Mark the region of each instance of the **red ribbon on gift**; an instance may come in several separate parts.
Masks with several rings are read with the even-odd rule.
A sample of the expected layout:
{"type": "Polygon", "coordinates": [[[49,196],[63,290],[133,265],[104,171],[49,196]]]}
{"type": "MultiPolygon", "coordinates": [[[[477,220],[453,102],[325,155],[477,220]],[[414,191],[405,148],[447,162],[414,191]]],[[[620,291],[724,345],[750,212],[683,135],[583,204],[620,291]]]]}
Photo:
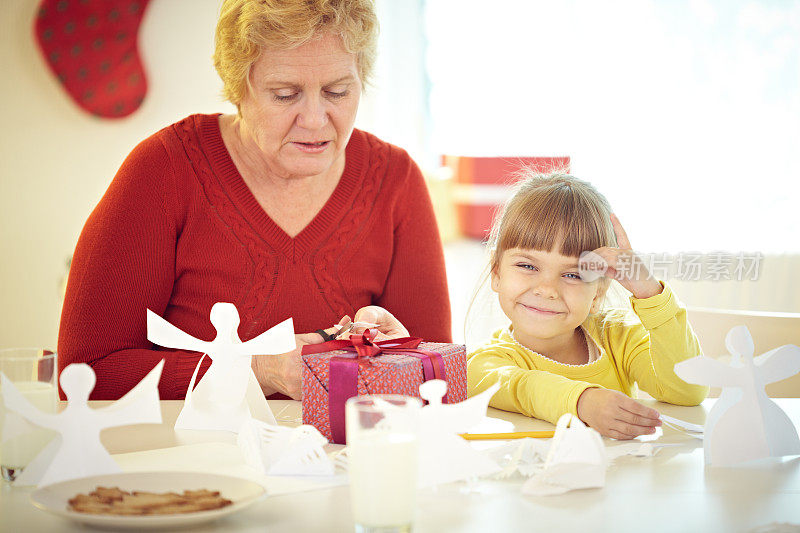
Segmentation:
{"type": "MultiPolygon", "coordinates": [[[[303,355],[339,350],[355,352],[351,354],[335,356],[330,359],[328,386],[328,410],[333,442],[341,444],[345,444],[345,403],[347,399],[358,395],[357,382],[359,365],[367,363],[371,357],[378,356],[384,351],[409,355],[420,359],[423,367],[423,381],[434,379],[447,380],[442,354],[418,348],[422,338],[411,337],[374,341],[378,331],[374,329],[368,329],[359,335],[350,335],[350,339],[331,340],[323,343],[303,346],[302,351],[303,355]]],[[[447,404],[447,394],[441,401],[447,404]]]]}

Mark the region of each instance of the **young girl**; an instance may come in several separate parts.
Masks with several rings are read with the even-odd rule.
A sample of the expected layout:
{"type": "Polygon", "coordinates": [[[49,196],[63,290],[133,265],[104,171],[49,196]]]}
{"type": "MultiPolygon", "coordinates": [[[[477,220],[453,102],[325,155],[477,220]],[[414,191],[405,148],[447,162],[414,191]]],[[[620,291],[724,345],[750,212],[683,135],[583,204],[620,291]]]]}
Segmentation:
{"type": "Polygon", "coordinates": [[[658,412],[631,399],[635,384],[658,400],[681,405],[697,405],[707,396],[708,388],[685,383],[672,371],[675,363],[701,354],[700,346],[687,321],[686,312],[668,286],[652,277],[642,262],[633,253],[625,233],[606,199],[590,184],[565,174],[527,175],[492,230],[491,286],[512,325],[495,333],[490,341],[470,354],[468,361],[469,395],[475,394],[500,381],[501,387],[490,403],[495,408],[518,412],[555,423],[563,413],[572,413],[605,436],[626,439],[653,432],[660,423],[658,412]],[[632,294],[633,313],[619,309],[601,310],[601,303],[613,277],[632,294]],[[594,261],[578,260],[588,250],[594,261]]]}

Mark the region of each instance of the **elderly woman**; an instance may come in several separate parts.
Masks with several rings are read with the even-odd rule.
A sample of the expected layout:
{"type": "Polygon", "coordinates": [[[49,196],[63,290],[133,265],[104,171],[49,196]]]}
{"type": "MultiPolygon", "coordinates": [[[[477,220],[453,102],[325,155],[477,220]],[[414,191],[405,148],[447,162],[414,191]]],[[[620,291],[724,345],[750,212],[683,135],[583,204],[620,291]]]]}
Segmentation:
{"type": "Polygon", "coordinates": [[[162,358],[167,359],[159,389],[163,399],[183,398],[200,353],[161,349],[146,340],[146,309],[151,309],[194,337],[211,340],[216,334],[208,318],[213,303],[234,302],[240,313],[239,337],[245,342],[290,316],[294,319],[299,349],[287,354],[253,358],[255,372],[265,394],[280,393],[300,398],[300,345],[323,341],[323,330],[350,318],[376,322],[388,336],[410,334],[439,342],[450,339],[450,313],[442,250],[428,193],[419,169],[406,152],[354,127],[360,96],[372,70],[377,40],[377,21],[371,0],[285,0],[279,1],[225,0],[216,32],[215,66],[224,83],[225,96],[239,109],[237,115],[192,115],[152,135],[133,149],[84,227],[74,255],[61,321],[58,347],[61,367],[77,362],[89,363],[98,375],[92,399],[116,399],[130,389],[162,358]]]}

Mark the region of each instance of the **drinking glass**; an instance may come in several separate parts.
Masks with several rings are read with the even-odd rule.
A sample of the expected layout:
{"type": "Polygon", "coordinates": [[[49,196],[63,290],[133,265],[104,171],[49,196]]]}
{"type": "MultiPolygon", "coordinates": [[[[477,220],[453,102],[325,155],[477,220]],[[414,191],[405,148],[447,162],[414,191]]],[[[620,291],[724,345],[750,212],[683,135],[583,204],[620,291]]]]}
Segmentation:
{"type": "MultiPolygon", "coordinates": [[[[29,402],[42,412],[56,413],[58,401],[56,353],[47,350],[31,348],[12,348],[0,350],[0,370],[29,402]]],[[[7,412],[0,383],[0,472],[6,481],[12,481],[50,441],[57,433],[21,421],[19,415],[7,412]]]]}
{"type": "Polygon", "coordinates": [[[349,398],[346,403],[346,430],[351,500],[356,533],[371,533],[410,532],[414,518],[417,488],[419,416],[422,405],[421,399],[397,395],[374,395],[349,398]]]}

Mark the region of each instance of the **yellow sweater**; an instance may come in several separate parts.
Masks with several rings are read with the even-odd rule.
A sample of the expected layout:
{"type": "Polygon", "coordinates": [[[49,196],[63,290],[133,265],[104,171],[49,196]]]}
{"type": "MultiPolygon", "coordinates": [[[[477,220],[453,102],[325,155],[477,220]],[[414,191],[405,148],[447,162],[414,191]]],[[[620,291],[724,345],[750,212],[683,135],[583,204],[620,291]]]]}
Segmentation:
{"type": "Polygon", "coordinates": [[[600,358],[586,365],[562,364],[530,350],[517,342],[508,328],[497,331],[490,341],[470,354],[468,360],[468,383],[470,396],[479,393],[499,380],[501,387],[490,402],[491,407],[520,413],[555,423],[561,415],[568,412],[577,416],[577,400],[584,390],[591,387],[602,387],[619,391],[629,396],[633,393],[635,384],[658,400],[679,405],[697,405],[706,397],[709,388],[686,383],[675,374],[673,368],[676,363],[701,354],[700,346],[686,318],[686,310],[679,303],[669,287],[665,283],[662,293],[646,299],[631,298],[634,313],[622,310],[609,310],[589,316],[581,326],[599,348],[600,358]]]}

